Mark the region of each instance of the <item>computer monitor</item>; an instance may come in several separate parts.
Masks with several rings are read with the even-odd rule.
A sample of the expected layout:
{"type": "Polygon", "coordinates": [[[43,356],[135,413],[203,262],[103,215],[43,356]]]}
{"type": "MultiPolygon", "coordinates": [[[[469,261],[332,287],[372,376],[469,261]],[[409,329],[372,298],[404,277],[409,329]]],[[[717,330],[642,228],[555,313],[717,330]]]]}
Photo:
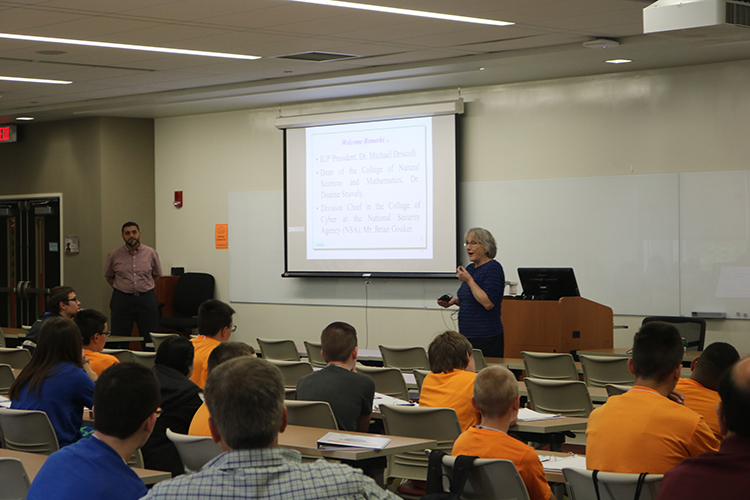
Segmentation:
{"type": "Polygon", "coordinates": [[[572,268],[518,268],[518,275],[523,289],[522,298],[533,300],[558,300],[562,297],[573,296],[580,296],[574,272],[572,268]]]}

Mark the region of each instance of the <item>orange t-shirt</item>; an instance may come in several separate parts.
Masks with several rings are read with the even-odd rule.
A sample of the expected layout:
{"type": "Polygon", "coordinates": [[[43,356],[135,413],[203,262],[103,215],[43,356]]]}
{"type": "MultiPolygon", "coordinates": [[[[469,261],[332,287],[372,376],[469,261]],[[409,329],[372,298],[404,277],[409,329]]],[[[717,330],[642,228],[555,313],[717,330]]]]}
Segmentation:
{"type": "Polygon", "coordinates": [[[465,431],[472,426],[480,423],[481,417],[479,413],[471,404],[476,373],[455,369],[447,373],[429,373],[422,384],[419,402],[420,406],[453,408],[456,412],[463,431],[465,431]]]}
{"type": "Polygon", "coordinates": [[[594,410],[589,417],[587,428],[586,462],[589,470],[597,469],[609,472],[663,474],[681,462],[684,458],[696,456],[708,451],[717,451],[720,444],[699,414],[663,396],[652,389],[642,386],[635,386],[624,394],[610,397],[604,405],[594,410]]]}
{"type": "Polygon", "coordinates": [[[471,427],[460,435],[453,445],[452,456],[465,455],[475,456],[488,459],[503,459],[513,461],[525,485],[531,500],[548,500],[551,495],[551,489],[546,479],[544,469],[536,452],[529,446],[503,432],[484,428],[471,427]]]}
{"type": "Polygon", "coordinates": [[[204,388],[208,375],[207,361],[210,354],[216,346],[222,342],[214,338],[201,335],[191,340],[195,350],[194,359],[194,370],[190,380],[192,381],[202,389],[204,388]]]}
{"type": "Polygon", "coordinates": [[[712,431],[717,439],[722,440],[723,438],[719,429],[718,417],[716,412],[717,404],[722,402],[718,392],[707,388],[696,381],[688,378],[682,378],[677,382],[676,390],[682,393],[685,397],[684,405],[702,416],[706,423],[712,431]]]}
{"type": "Polygon", "coordinates": [[[114,364],[119,363],[119,360],[114,356],[100,352],[92,351],[88,349],[83,349],[89,361],[92,370],[99,376],[105,369],[114,364]]]}
{"type": "Polygon", "coordinates": [[[210,415],[207,406],[204,402],[195,413],[190,424],[188,434],[194,436],[204,436],[211,437],[211,435],[208,424],[208,419],[210,415]]]}

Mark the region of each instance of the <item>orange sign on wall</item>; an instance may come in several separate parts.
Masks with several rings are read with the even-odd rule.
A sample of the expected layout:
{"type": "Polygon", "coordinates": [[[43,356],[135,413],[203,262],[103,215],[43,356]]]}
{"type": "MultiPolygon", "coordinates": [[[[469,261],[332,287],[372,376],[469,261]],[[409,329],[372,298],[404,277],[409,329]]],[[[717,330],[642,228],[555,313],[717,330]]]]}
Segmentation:
{"type": "Polygon", "coordinates": [[[228,224],[216,224],[215,235],[216,249],[228,249],[228,224]]]}

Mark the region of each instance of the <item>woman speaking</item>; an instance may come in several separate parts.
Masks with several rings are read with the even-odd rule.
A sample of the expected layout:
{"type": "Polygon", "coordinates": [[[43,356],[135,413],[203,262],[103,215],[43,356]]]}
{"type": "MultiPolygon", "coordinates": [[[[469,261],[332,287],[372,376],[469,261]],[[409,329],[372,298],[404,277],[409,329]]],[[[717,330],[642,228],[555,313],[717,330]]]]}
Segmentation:
{"type": "Polygon", "coordinates": [[[470,341],[474,348],[480,349],[487,357],[503,357],[504,351],[503,326],[501,320],[501,306],[505,284],[504,272],[501,264],[494,259],[497,249],[495,240],[488,230],[481,228],[472,228],[467,231],[464,245],[471,263],[465,269],[462,265],[457,268],[457,277],[463,282],[458,291],[457,296],[447,300],[439,299],[438,304],[445,308],[455,305],[459,306],[459,331],[470,341]]]}

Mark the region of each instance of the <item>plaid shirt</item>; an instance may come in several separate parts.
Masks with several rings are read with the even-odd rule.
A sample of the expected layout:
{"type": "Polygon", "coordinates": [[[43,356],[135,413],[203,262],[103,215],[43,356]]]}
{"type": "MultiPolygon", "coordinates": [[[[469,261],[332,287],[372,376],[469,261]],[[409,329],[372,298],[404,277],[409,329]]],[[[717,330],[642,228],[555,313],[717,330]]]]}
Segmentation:
{"type": "Polygon", "coordinates": [[[299,452],[282,448],[263,448],[259,449],[229,451],[222,454],[205,465],[202,470],[157,484],[144,499],[183,500],[191,499],[214,500],[248,498],[269,500],[282,499],[321,500],[326,499],[398,500],[399,498],[389,491],[381,489],[373,480],[364,476],[361,471],[348,466],[322,460],[303,464],[299,452]]]}

